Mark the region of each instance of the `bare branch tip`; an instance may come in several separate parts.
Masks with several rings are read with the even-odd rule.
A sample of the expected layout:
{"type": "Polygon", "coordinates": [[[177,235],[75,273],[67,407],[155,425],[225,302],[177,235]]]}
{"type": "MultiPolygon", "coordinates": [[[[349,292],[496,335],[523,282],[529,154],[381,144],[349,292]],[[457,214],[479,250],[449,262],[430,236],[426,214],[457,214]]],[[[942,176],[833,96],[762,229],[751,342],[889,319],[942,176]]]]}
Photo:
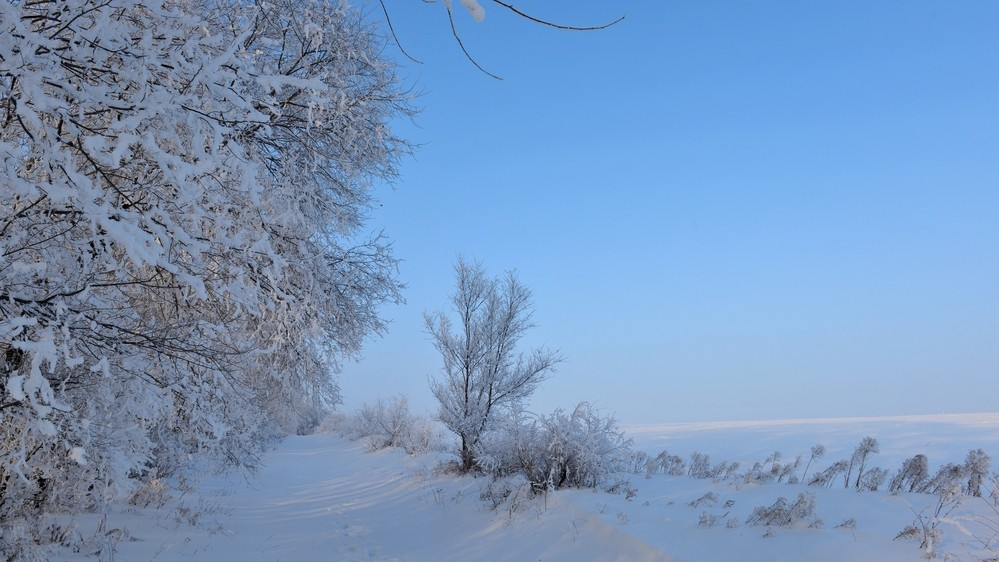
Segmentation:
{"type": "Polygon", "coordinates": [[[464,45],[457,31],[453,16],[453,13],[449,5],[445,4],[453,36],[466,57],[474,66],[487,75],[497,80],[503,80],[503,78],[495,74],[490,72],[481,66],[471,55],[464,45]]]}
{"type": "Polygon", "coordinates": [[[379,0],[379,4],[381,5],[385,19],[391,34],[394,42],[399,49],[401,53],[411,61],[417,64],[423,64],[423,62],[415,58],[406,51],[396,33],[386,6],[385,7],[384,0],[379,0]]]}
{"type": "Polygon", "coordinates": [[[626,14],[608,23],[594,26],[575,26],[560,24],[535,17],[517,8],[513,4],[498,0],[491,0],[495,3],[530,21],[558,29],[573,31],[593,31],[606,29],[624,20],[626,14]]]}

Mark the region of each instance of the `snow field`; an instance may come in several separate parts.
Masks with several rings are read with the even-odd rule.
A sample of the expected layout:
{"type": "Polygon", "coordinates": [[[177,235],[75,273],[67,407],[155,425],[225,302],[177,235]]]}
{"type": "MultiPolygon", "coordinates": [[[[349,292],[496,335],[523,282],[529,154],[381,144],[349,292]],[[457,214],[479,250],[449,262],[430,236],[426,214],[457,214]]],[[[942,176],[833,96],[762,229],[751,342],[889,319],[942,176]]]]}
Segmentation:
{"type": "MultiPolygon", "coordinates": [[[[148,560],[318,561],[339,560],[578,560],[912,561],[924,556],[918,541],[892,540],[921,513],[929,523],[939,498],[930,494],[894,494],[843,489],[841,478],[830,489],[783,483],[748,484],[735,477],[722,481],[679,476],[623,474],[631,492],[614,494],[586,489],[567,490],[533,498],[514,492],[495,509],[481,497],[492,479],[457,475],[439,469],[452,455],[407,456],[398,449],[372,453],[360,442],[351,442],[330,433],[288,438],[265,458],[266,467],[254,479],[212,478],[158,510],[117,507],[104,522],[110,540],[118,540],[112,559],[118,562],[148,560]],[[814,513],[783,528],[746,524],[755,507],[773,505],[780,496],[792,503],[802,492],[814,494],[814,513]]],[[[962,463],[970,448],[999,451],[999,414],[952,416],[658,425],[625,427],[636,448],[654,455],[664,449],[688,459],[694,450],[711,455],[712,462],[739,461],[741,473],[777,450],[785,460],[807,455],[812,445],[823,444],[828,451],[810,467],[810,473],[848,456],[865,435],[878,439],[882,452],[871,457],[869,466],[897,470],[903,460],[920,452],[929,456],[931,472],[946,462],[962,463]]],[[[936,523],[943,535],[933,551],[937,558],[974,561],[994,558],[997,515],[986,498],[960,497],[960,504],[936,523]]],[[[82,532],[101,521],[84,516],[77,521],[82,532]]],[[[65,555],[57,559],[83,560],[83,555],[65,555]]]]}

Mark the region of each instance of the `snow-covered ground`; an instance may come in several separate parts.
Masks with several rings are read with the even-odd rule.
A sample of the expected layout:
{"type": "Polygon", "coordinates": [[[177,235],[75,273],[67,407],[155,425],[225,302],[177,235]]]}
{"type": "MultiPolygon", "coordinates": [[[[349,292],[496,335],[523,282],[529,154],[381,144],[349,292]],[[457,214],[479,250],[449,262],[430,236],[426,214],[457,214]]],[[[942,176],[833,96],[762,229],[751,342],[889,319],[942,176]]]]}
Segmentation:
{"type": "MultiPolygon", "coordinates": [[[[587,490],[564,491],[532,499],[511,497],[497,509],[480,497],[491,481],[486,477],[461,477],[436,470],[447,455],[411,457],[397,450],[369,453],[363,445],[329,433],[289,438],[265,458],[266,466],[253,481],[243,482],[231,477],[210,479],[158,509],[119,506],[105,520],[84,516],[76,522],[82,532],[101,524],[103,540],[116,545],[113,556],[100,556],[117,562],[192,560],[216,561],[479,560],[566,560],[912,561],[920,558],[919,541],[892,540],[920,515],[944,534],[934,549],[939,559],[968,560],[994,559],[999,548],[993,539],[999,532],[999,515],[988,499],[963,496],[958,507],[933,519],[939,496],[927,494],[895,494],[844,490],[841,481],[830,489],[783,483],[748,484],[742,479],[717,480],[675,476],[626,474],[633,492],[612,494],[587,490]],[[802,492],[815,493],[814,515],[786,527],[752,526],[746,520],[757,506],[772,506],[780,496],[792,501],[802,492]]],[[[943,462],[963,463],[969,449],[999,452],[999,414],[638,426],[626,428],[637,449],[655,455],[664,449],[687,459],[695,451],[710,455],[712,462],[740,461],[742,472],[779,450],[786,461],[803,455],[799,477],[813,445],[825,445],[827,454],[812,463],[810,474],[848,457],[864,436],[877,438],[881,453],[872,455],[868,465],[896,471],[904,459],[919,453],[928,455],[931,475],[943,462]]],[[[66,553],[59,560],[79,560],[85,557],[66,553]]]]}

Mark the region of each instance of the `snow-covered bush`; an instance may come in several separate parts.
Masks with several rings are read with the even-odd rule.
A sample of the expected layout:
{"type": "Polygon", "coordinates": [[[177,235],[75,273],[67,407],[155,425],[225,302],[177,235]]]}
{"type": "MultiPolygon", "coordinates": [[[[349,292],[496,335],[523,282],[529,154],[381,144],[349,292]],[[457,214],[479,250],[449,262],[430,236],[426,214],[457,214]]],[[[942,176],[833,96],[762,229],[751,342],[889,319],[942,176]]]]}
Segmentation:
{"type": "Polygon", "coordinates": [[[803,492],[798,495],[794,502],[789,502],[785,497],[779,497],[777,501],[770,506],[757,506],[745,522],[750,525],[784,526],[788,526],[795,522],[814,518],[815,498],[814,494],[803,492]]]}
{"type": "Polygon", "coordinates": [[[869,491],[873,492],[877,491],[887,478],[888,471],[880,467],[876,467],[868,470],[859,478],[857,490],[862,491],[869,491]]]}
{"type": "Polygon", "coordinates": [[[452,448],[451,443],[454,439],[449,439],[444,433],[443,429],[437,420],[426,416],[415,416],[406,442],[403,447],[407,454],[418,455],[436,452],[443,452],[452,448]]]}
{"type": "Polygon", "coordinates": [[[991,458],[981,449],[970,450],[967,456],[964,467],[964,471],[968,478],[967,482],[966,493],[976,497],[981,497],[982,493],[981,491],[983,479],[988,475],[990,468],[991,458]]]}
{"type": "Polygon", "coordinates": [[[644,473],[648,476],[652,474],[653,462],[653,458],[647,453],[643,451],[637,451],[632,454],[630,461],[630,471],[636,474],[640,474],[644,473]]]}
{"type": "Polygon", "coordinates": [[[757,462],[743,477],[745,483],[752,483],[781,482],[785,480],[790,481],[795,478],[794,474],[800,464],[801,457],[799,456],[792,462],[783,462],[783,457],[780,451],[775,451],[761,463],[757,462]]]}
{"type": "Polygon", "coordinates": [[[691,477],[700,479],[709,478],[711,473],[710,456],[696,451],[691,454],[688,468],[687,475],[691,477]]]}
{"type": "Polygon", "coordinates": [[[928,460],[925,454],[918,454],[902,462],[902,466],[889,483],[888,492],[915,492],[920,490],[928,479],[928,460]]]}
{"type": "Polygon", "coordinates": [[[703,504],[707,504],[711,506],[715,505],[718,501],[718,495],[714,492],[708,492],[700,497],[688,503],[689,506],[695,508],[699,507],[703,504]]]}
{"type": "Polygon", "coordinates": [[[740,467],[740,463],[736,462],[722,461],[713,467],[709,473],[709,478],[720,481],[726,480],[734,476],[740,467]]]}
{"type": "Polygon", "coordinates": [[[803,482],[808,482],[807,478],[807,474],[810,466],[812,462],[816,459],[823,457],[825,453],[825,448],[822,444],[817,444],[812,446],[810,450],[810,456],[802,475],[800,480],[803,482]]]}
{"type": "Polygon", "coordinates": [[[435,422],[423,416],[417,416],[410,412],[407,399],[403,396],[396,396],[387,400],[379,399],[373,404],[364,404],[354,413],[342,421],[341,431],[346,437],[356,440],[365,439],[373,450],[395,447],[402,448],[409,454],[421,454],[444,449],[444,441],[440,426],[435,422]]]}
{"type": "MultiPolygon", "coordinates": [[[[895,540],[920,540],[919,548],[924,552],[924,558],[931,559],[936,557],[936,547],[941,541],[943,537],[943,530],[939,527],[944,521],[951,522],[950,514],[962,504],[962,486],[958,483],[953,483],[947,488],[941,488],[937,494],[938,498],[935,506],[931,511],[929,508],[917,513],[914,522],[904,528],[896,535],[895,540]]],[[[943,468],[955,465],[945,465],[943,468]]]]}
{"type": "Polygon", "coordinates": [[[349,419],[345,428],[345,434],[352,439],[367,439],[372,449],[377,450],[390,447],[403,447],[408,440],[408,433],[415,417],[410,413],[407,399],[403,396],[395,396],[388,400],[378,399],[375,403],[362,405],[349,419]]]}
{"type": "Polygon", "coordinates": [[[678,476],[683,475],[686,471],[686,464],[682,457],[678,455],[671,455],[666,451],[662,451],[655,459],[656,472],[662,474],[673,476],[678,476]]]}
{"type": "Polygon", "coordinates": [[[853,482],[852,486],[859,490],[869,456],[879,452],[879,445],[876,439],[869,437],[863,438],[854,451],[847,469],[844,479],[844,487],[847,488],[851,487],[851,477],[855,466],[857,469],[857,474],[856,478],[853,482]]]}
{"type": "Polygon", "coordinates": [[[587,402],[581,402],[570,414],[560,409],[547,416],[532,417],[518,411],[509,416],[495,430],[484,436],[478,456],[483,468],[498,476],[518,473],[527,478],[537,492],[542,492],[567,487],[598,487],[607,475],[627,469],[631,457],[630,442],[618,428],[614,416],[604,416],[587,402]]]}
{"type": "Polygon", "coordinates": [[[939,495],[952,493],[953,489],[962,490],[965,476],[964,466],[952,463],[948,463],[941,466],[932,478],[931,478],[920,488],[919,492],[939,495]]]}
{"type": "Polygon", "coordinates": [[[912,492],[936,494],[949,493],[955,486],[961,488],[966,494],[981,497],[983,480],[988,476],[992,459],[981,449],[974,449],[969,452],[963,464],[947,463],[941,466],[931,478],[928,471],[928,460],[925,455],[919,454],[903,462],[902,466],[889,483],[888,492],[912,492]]]}
{"type": "Polygon", "coordinates": [[[840,474],[843,474],[847,471],[849,464],[846,460],[841,460],[834,463],[821,472],[814,474],[807,484],[813,486],[831,487],[835,478],[840,474]]]}

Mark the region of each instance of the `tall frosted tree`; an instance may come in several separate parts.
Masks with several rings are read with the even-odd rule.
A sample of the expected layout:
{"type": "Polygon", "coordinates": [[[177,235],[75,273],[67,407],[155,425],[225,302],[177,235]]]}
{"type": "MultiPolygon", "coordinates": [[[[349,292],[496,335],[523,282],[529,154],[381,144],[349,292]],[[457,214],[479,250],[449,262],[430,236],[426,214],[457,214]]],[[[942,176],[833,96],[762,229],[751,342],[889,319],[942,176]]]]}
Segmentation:
{"type": "Polygon", "coordinates": [[[391,65],[382,56],[383,42],[350,7],[324,0],[184,0],[144,3],[114,0],[0,1],[0,523],[27,510],[93,508],[129,490],[135,477],[171,470],[194,454],[221,464],[252,465],[267,435],[307,427],[322,409],[339,400],[334,375],[339,361],[357,351],[364,336],[385,327],[375,312],[380,303],[399,299],[394,260],[385,239],[364,232],[374,179],[394,177],[396,161],[409,147],[388,129],[390,118],[411,112],[391,65]]]}
{"type": "Polygon", "coordinates": [[[511,272],[500,278],[490,278],[480,263],[468,263],[460,256],[455,265],[456,290],[451,298],[452,316],[444,312],[425,314],[426,327],[443,359],[442,374],[431,382],[431,389],[440,404],[440,420],[460,438],[460,457],[463,470],[473,470],[482,436],[503,410],[530,396],[539,384],[549,376],[562,358],[558,352],[540,348],[526,354],[517,352],[517,344],[532,326],[533,305],[531,291],[511,272]]]}

